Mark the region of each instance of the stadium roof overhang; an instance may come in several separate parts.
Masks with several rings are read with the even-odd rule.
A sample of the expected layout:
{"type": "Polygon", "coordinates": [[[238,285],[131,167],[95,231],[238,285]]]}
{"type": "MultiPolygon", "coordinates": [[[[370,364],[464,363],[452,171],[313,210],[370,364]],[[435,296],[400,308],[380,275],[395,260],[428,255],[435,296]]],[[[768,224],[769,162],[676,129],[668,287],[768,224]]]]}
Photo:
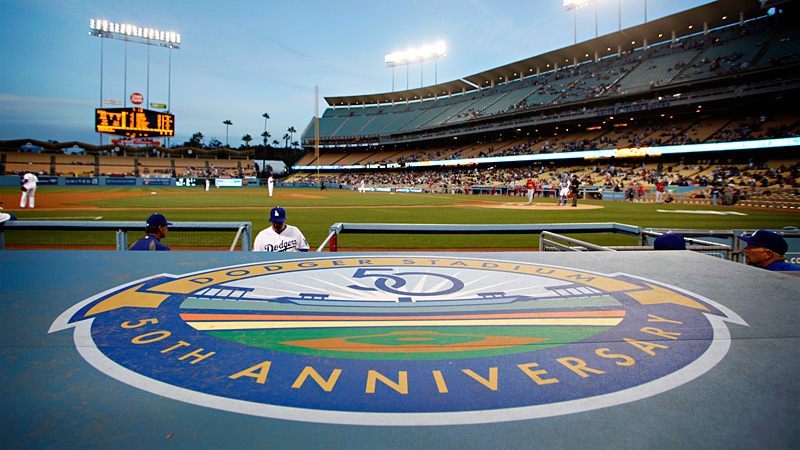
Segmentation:
{"type": "Polygon", "coordinates": [[[489,88],[497,84],[554,70],[563,67],[592,61],[643,47],[646,43],[650,46],[673,39],[679,39],[712,29],[734,24],[764,15],[759,0],[720,0],[679,13],[579,43],[472,75],[462,79],[421,88],[386,93],[335,97],[324,97],[330,107],[381,105],[410,102],[469,92],[481,88],[489,88]]]}

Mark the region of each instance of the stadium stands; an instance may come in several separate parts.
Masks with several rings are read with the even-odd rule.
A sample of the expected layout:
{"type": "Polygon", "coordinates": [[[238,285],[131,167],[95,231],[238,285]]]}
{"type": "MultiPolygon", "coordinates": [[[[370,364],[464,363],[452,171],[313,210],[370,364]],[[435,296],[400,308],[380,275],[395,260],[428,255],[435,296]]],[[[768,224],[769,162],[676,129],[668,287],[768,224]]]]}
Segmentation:
{"type": "MultiPolygon", "coordinates": [[[[534,112],[541,111],[543,117],[560,105],[576,105],[583,109],[597,110],[602,103],[615,105],[627,101],[642,101],[637,95],[659,89],[666,93],[672,87],[683,93],[688,82],[708,81],[708,88],[719,88],[719,78],[740,73],[759,73],[756,69],[774,65],[775,61],[797,62],[798,26],[782,27],[773,17],[759,17],[755,19],[671,39],[661,32],[661,42],[620,52],[596,61],[589,60],[521,78],[506,78],[503,83],[443,97],[388,105],[378,103],[388,94],[377,94],[369,106],[363,104],[339,106],[350,99],[345,97],[328,99],[330,106],[320,120],[320,138],[323,148],[328,140],[347,145],[359,137],[370,136],[385,146],[415,137],[424,139],[430,133],[460,133],[472,121],[494,129],[515,126],[521,116],[528,125],[542,121],[534,112]],[[498,121],[486,121],[494,116],[509,116],[498,121]]],[[[702,141],[717,132],[716,124],[695,126],[687,139],[702,141]]],[[[303,135],[303,145],[310,145],[314,135],[314,126],[312,122],[303,135]]],[[[424,98],[424,91],[414,92],[418,98],[424,98]]],[[[551,151],[549,143],[541,146],[545,150],[551,151]]],[[[670,22],[651,25],[654,29],[670,22]]],[[[634,34],[634,30],[625,30],[626,35],[634,34]]],[[[573,50],[561,49],[562,54],[573,50]]],[[[352,97],[363,101],[364,96],[352,97]]],[[[759,11],[749,11],[757,16],[759,11]]]]}

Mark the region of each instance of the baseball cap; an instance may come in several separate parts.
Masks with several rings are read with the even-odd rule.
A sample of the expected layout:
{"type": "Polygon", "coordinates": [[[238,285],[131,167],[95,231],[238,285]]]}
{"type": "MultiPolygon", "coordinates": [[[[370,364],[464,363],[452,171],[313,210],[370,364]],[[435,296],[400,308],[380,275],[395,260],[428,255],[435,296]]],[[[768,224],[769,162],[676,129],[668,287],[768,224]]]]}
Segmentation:
{"type": "Polygon", "coordinates": [[[269,222],[286,222],[286,210],[280,207],[276,207],[271,210],[270,215],[269,222]]]}
{"type": "Polygon", "coordinates": [[[685,239],[681,235],[673,233],[667,233],[657,237],[654,241],[654,250],[686,250],[685,239]]]}
{"type": "Polygon", "coordinates": [[[765,230],[759,230],[750,236],[736,236],[740,239],[752,245],[766,248],[780,255],[784,255],[788,249],[788,245],[784,238],[773,232],[765,230]]]}
{"type": "Polygon", "coordinates": [[[146,223],[146,227],[152,227],[162,225],[172,225],[172,223],[168,223],[164,215],[158,213],[154,213],[148,218],[146,223]]]}

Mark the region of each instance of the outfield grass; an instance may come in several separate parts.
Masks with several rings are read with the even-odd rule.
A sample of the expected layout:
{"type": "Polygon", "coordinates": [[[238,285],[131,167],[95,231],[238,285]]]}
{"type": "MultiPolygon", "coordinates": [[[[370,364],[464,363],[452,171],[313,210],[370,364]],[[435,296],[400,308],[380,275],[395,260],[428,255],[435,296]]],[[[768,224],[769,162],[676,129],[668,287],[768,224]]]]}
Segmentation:
{"type": "MultiPolygon", "coordinates": [[[[519,197],[371,193],[361,194],[352,191],[303,189],[277,189],[275,197],[269,199],[265,188],[225,188],[205,193],[201,189],[179,188],[62,188],[42,187],[37,192],[37,202],[52,193],[67,193],[128,192],[142,195],[112,199],[75,202],[80,205],[98,209],[67,211],[24,210],[10,211],[20,219],[53,218],[88,220],[97,217],[112,221],[144,221],[151,212],[163,212],[171,222],[198,221],[251,221],[255,233],[268,226],[268,210],[276,205],[286,208],[289,223],[301,229],[314,250],[326,239],[330,225],[338,222],[371,223],[510,224],[616,222],[645,227],[679,229],[706,229],[715,230],[779,228],[800,225],[800,216],[789,212],[703,205],[659,204],[580,200],[580,204],[597,205],[603,208],[584,210],[565,208],[550,210],[533,207],[522,209],[489,208],[467,204],[485,201],[503,203],[526,201],[519,197]],[[703,214],[676,212],[659,211],[709,211],[726,214],[703,214]]],[[[339,242],[342,248],[527,248],[538,246],[538,235],[354,235],[342,235],[339,242]]],[[[636,239],[620,235],[578,235],[574,236],[600,245],[636,245],[636,239]]],[[[0,188],[0,194],[19,194],[14,188],[0,188]]],[[[554,199],[536,199],[538,203],[556,204],[554,199]]],[[[5,197],[7,210],[13,208],[12,203],[5,197]]],[[[169,235],[164,242],[170,244],[169,235]]]]}

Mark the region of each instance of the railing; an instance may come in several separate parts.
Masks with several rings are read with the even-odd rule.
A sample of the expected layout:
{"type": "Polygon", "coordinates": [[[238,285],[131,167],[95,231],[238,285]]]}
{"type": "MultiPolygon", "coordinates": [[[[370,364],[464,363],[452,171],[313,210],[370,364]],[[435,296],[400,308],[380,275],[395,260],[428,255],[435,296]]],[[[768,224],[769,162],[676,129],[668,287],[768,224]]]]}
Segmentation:
{"type": "Polygon", "coordinates": [[[553,224],[389,224],[367,223],[336,223],[330,227],[330,233],[316,251],[321,251],[330,244],[330,252],[338,251],[338,235],[343,233],[360,234],[535,234],[547,231],[561,231],[571,233],[619,233],[634,236],[639,236],[640,227],[616,223],[553,224]]]}
{"type": "MultiPolygon", "coordinates": [[[[128,232],[144,233],[144,226],[142,222],[124,221],[57,221],[16,220],[4,222],[0,226],[0,250],[6,250],[6,233],[27,233],[9,248],[40,248],[44,249],[63,248],[70,248],[70,244],[76,244],[76,235],[85,245],[77,248],[92,247],[100,249],[111,246],[118,251],[125,251],[129,246],[128,232]],[[105,241],[108,245],[99,244],[106,236],[94,234],[94,232],[115,232],[115,245],[110,245],[110,240],[105,241]],[[64,233],[68,244],[49,244],[44,242],[54,236],[57,241],[59,232],[64,233]],[[39,231],[47,231],[47,235],[40,235],[39,231]]],[[[171,248],[184,250],[227,249],[234,251],[238,242],[241,241],[241,251],[252,251],[252,224],[248,222],[176,222],[169,226],[166,241],[171,248]],[[179,235],[191,233],[194,239],[183,239],[186,245],[175,244],[179,235]],[[217,234],[236,232],[232,242],[217,234]]]]}

